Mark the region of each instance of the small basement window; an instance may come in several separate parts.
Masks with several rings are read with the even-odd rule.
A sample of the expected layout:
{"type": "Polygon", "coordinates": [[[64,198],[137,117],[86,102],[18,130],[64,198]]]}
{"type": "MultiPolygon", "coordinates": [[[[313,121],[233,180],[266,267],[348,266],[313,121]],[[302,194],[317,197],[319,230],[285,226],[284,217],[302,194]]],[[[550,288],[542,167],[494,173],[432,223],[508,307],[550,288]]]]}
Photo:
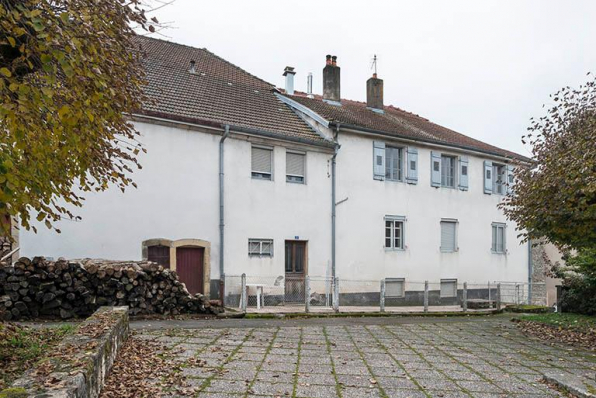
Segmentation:
{"type": "Polygon", "coordinates": [[[442,279],[440,283],[440,297],[443,298],[452,298],[457,297],[457,279],[442,279]]]}
{"type": "Polygon", "coordinates": [[[401,298],[405,297],[405,278],[385,278],[385,297],[392,298],[401,298]]]}
{"type": "Polygon", "coordinates": [[[273,257],[273,239],[249,239],[248,244],[249,256],[264,256],[273,257]]]}

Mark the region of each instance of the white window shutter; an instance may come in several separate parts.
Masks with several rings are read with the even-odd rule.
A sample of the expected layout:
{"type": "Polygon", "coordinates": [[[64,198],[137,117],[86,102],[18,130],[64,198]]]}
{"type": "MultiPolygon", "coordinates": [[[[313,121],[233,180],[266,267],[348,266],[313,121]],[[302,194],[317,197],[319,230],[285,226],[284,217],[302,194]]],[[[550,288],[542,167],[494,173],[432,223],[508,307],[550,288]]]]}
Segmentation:
{"type": "Polygon", "coordinates": [[[373,141],[373,164],[374,180],[385,180],[385,143],[383,142],[373,141]]]}
{"type": "Polygon", "coordinates": [[[441,154],[436,152],[431,152],[431,187],[441,187],[441,154]]]}
{"type": "Polygon", "coordinates": [[[469,161],[467,156],[461,156],[459,159],[459,186],[460,190],[467,191],[469,187],[468,181],[469,181],[468,177],[469,173],[469,161]]]}
{"type": "Polygon", "coordinates": [[[412,184],[417,184],[418,180],[418,153],[417,148],[412,147],[408,147],[407,150],[406,176],[407,183],[412,184]]]}
{"type": "Polygon", "coordinates": [[[484,170],[483,174],[484,182],[484,193],[487,194],[492,194],[493,186],[493,169],[492,162],[490,161],[484,161],[484,170]]]}
{"type": "Polygon", "coordinates": [[[511,194],[513,190],[514,179],[513,170],[513,166],[509,165],[507,165],[507,171],[506,182],[507,194],[511,194]]]}
{"type": "Polygon", "coordinates": [[[268,149],[260,148],[256,147],[252,147],[252,172],[271,174],[272,170],[272,150],[268,149]]]}
{"type": "Polygon", "coordinates": [[[304,177],[305,173],[305,155],[297,153],[287,152],[286,155],[286,173],[287,175],[304,177]]]}

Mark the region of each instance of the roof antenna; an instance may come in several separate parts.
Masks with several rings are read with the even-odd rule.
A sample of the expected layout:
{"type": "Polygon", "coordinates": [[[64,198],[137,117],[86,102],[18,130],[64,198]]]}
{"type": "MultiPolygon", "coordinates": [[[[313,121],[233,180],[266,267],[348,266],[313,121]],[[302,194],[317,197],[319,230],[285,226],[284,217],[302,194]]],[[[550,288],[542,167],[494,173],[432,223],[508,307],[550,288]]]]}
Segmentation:
{"type": "Polygon", "coordinates": [[[371,69],[373,69],[374,70],[373,77],[377,78],[377,57],[376,53],[373,57],[373,59],[371,65],[371,69]]]}

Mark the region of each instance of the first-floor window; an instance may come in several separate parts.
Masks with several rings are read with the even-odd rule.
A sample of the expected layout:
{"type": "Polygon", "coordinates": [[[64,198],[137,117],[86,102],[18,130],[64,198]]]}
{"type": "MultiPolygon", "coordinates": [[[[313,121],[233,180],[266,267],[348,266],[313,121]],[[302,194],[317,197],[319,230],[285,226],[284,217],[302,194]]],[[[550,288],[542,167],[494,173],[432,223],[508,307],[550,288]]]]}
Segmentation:
{"type": "Polygon", "coordinates": [[[402,181],[402,158],[403,160],[402,148],[398,148],[394,147],[386,146],[385,153],[385,179],[392,181],[402,181]]]}
{"type": "Polygon", "coordinates": [[[442,279],[440,283],[440,297],[443,298],[447,298],[456,297],[457,295],[457,279],[442,279]]]}
{"type": "Polygon", "coordinates": [[[305,180],[305,164],[306,156],[304,153],[286,152],[286,181],[291,183],[295,183],[304,184],[305,180]]]}
{"type": "Polygon", "coordinates": [[[443,252],[453,252],[457,251],[457,220],[445,219],[441,221],[440,225],[441,227],[441,243],[440,250],[443,252]]]}
{"type": "Polygon", "coordinates": [[[248,246],[249,252],[249,256],[269,256],[269,257],[273,256],[273,239],[249,239],[248,246]]]}
{"type": "Polygon", "coordinates": [[[254,179],[272,180],[273,170],[272,164],[273,156],[273,150],[270,148],[252,147],[251,160],[251,174],[254,179]]]}
{"type": "Polygon", "coordinates": [[[502,223],[492,223],[492,252],[502,254],[506,252],[506,224],[502,223]]]}
{"type": "Polygon", "coordinates": [[[404,248],[404,224],[405,218],[400,216],[385,216],[385,248],[403,250],[404,248]]]}
{"type": "Polygon", "coordinates": [[[440,166],[441,174],[441,186],[445,187],[454,188],[455,186],[455,168],[456,158],[452,156],[441,155],[441,168],[440,166]]]}
{"type": "Polygon", "coordinates": [[[501,194],[501,195],[505,194],[506,180],[506,166],[503,165],[493,164],[493,193],[496,194],[501,194]]]}

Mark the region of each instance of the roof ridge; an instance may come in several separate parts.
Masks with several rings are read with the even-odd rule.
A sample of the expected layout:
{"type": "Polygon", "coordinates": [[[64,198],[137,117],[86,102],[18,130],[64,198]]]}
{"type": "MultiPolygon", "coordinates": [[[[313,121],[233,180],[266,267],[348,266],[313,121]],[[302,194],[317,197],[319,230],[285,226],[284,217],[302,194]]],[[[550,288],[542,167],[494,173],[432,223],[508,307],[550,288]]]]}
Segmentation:
{"type": "Polygon", "coordinates": [[[151,39],[151,40],[163,42],[174,45],[184,47],[195,50],[202,50],[206,52],[210,55],[222,61],[244,73],[274,88],[276,86],[255,75],[227,60],[216,54],[204,47],[196,47],[189,45],[158,38],[147,36],[137,35],[136,37],[144,39],[151,39]]]}

